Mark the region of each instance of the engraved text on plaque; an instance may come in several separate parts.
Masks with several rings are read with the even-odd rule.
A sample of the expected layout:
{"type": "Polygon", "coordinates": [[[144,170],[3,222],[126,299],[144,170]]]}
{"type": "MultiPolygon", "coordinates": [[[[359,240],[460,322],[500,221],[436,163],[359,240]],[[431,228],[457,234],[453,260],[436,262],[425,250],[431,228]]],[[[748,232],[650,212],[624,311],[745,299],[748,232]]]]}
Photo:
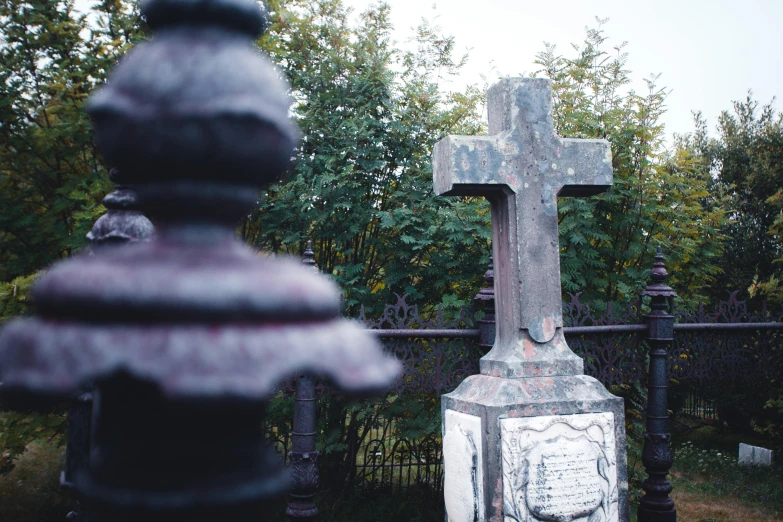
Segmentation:
{"type": "Polygon", "coordinates": [[[608,522],[618,520],[618,494],[616,480],[615,438],[613,416],[609,413],[586,414],[521,418],[506,418],[501,420],[503,471],[504,515],[507,522],[522,522],[543,520],[572,521],[583,519],[592,522],[608,522]]]}

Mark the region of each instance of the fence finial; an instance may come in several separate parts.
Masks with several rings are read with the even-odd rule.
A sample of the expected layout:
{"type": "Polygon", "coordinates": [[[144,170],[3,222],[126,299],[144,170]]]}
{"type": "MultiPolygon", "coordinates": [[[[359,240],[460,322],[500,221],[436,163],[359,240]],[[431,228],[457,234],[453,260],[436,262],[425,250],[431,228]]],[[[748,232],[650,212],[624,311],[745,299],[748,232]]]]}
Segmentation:
{"type": "MultiPolygon", "coordinates": [[[[316,448],[317,412],[316,403],[317,395],[315,378],[307,373],[298,376],[295,382],[295,399],[291,441],[293,449],[288,454],[293,479],[290,497],[285,513],[289,521],[316,521],[319,512],[314,499],[319,485],[318,452],[316,448]]],[[[308,240],[301,263],[311,272],[319,273],[312,248],[312,241],[308,240]]]]}
{"type": "Polygon", "coordinates": [[[303,265],[308,268],[312,271],[318,273],[318,268],[316,264],[314,253],[312,249],[312,241],[308,239],[306,246],[303,257],[302,262],[303,265]]]}
{"type": "MultiPolygon", "coordinates": [[[[139,210],[137,197],[133,187],[118,185],[115,191],[107,195],[102,202],[108,211],[97,219],[92,228],[86,235],[90,245],[90,255],[102,255],[107,252],[108,248],[150,241],[154,233],[154,226],[139,210]]],[[[60,488],[66,491],[73,491],[73,478],[88,468],[90,451],[93,413],[93,386],[90,382],[71,403],[68,413],[68,423],[65,462],[64,469],[61,475],[60,488]]],[[[77,501],[75,510],[68,515],[71,519],[79,521],[88,520],[90,515],[85,513],[83,504],[77,501]]],[[[115,178],[117,169],[112,169],[109,175],[111,179],[115,178]]]]}
{"type": "MultiPolygon", "coordinates": [[[[115,191],[104,197],[103,204],[108,211],[94,223],[91,231],[87,233],[86,237],[89,242],[91,253],[94,254],[102,248],[123,244],[149,241],[154,233],[154,227],[147,217],[140,212],[137,195],[132,187],[125,185],[117,185],[115,191]]],[[[116,177],[116,168],[109,173],[111,178],[116,177]]]]}

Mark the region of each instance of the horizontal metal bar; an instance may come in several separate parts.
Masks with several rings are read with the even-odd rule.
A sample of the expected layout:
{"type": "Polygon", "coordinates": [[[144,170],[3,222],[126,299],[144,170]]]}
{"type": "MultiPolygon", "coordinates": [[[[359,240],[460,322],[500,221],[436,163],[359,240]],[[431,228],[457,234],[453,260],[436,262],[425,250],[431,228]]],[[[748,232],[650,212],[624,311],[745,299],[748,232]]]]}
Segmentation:
{"type": "Polygon", "coordinates": [[[593,326],[571,327],[564,327],[563,330],[566,335],[590,334],[613,333],[625,333],[644,332],[648,330],[648,326],[643,324],[627,324],[623,325],[607,325],[593,326]]]}
{"type": "MultiPolygon", "coordinates": [[[[696,331],[719,330],[750,330],[783,329],[783,322],[760,322],[758,323],[675,323],[672,328],[676,331],[696,331]]],[[[619,333],[644,332],[649,328],[646,324],[631,324],[629,325],[609,325],[574,327],[564,327],[564,333],[573,335],[582,334],[619,333]]]]}
{"type": "Polygon", "coordinates": [[[480,334],[479,329],[372,329],[368,331],[382,338],[478,338],[480,334]]]}
{"type": "Polygon", "coordinates": [[[694,331],[717,330],[752,330],[783,329],[783,323],[779,322],[761,322],[757,323],[675,323],[674,326],[674,331],[694,331]]]}
{"type": "MultiPolygon", "coordinates": [[[[480,331],[476,329],[372,329],[368,331],[381,338],[480,338],[480,331]]],[[[783,329],[783,322],[761,322],[757,323],[675,323],[673,327],[675,331],[739,330],[761,330],[770,329],[774,330],[783,329]]],[[[649,329],[647,324],[621,324],[619,325],[610,325],[567,327],[563,328],[564,334],[571,335],[619,333],[630,333],[645,332],[649,329]]]]}

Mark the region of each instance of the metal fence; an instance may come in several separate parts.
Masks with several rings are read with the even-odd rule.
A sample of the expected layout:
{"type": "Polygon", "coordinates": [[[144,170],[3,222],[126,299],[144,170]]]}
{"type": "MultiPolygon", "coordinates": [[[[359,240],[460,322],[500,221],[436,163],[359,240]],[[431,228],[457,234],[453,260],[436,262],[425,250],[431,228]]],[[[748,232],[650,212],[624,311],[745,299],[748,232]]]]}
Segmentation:
{"type": "MultiPolygon", "coordinates": [[[[772,312],[763,307],[756,313],[749,312],[746,304],[733,294],[710,311],[702,305],[695,312],[676,312],[675,338],[669,359],[670,375],[684,391],[682,400],[672,401],[681,412],[705,419],[717,419],[719,412],[711,390],[722,385],[727,389],[747,382],[770,383],[783,377],[783,341],[781,337],[783,311],[772,312]]],[[[467,376],[478,372],[478,360],[483,355],[472,307],[465,307],[456,317],[448,318],[438,310],[426,316],[405,296],[398,296],[397,302],[387,305],[379,318],[368,318],[362,313],[358,319],[380,337],[387,351],[402,361],[404,370],[390,393],[394,398],[413,393],[422,396],[437,397],[452,390],[467,376]]],[[[581,303],[578,294],[564,302],[563,311],[566,338],[571,349],[585,360],[585,372],[609,387],[637,383],[646,388],[648,361],[647,330],[640,301],[620,308],[607,305],[605,313],[595,314],[587,304],[581,303]]],[[[352,486],[391,492],[415,485],[425,485],[439,492],[443,484],[440,433],[434,432],[413,440],[401,436],[397,419],[385,417],[381,409],[373,427],[357,448],[352,486]]],[[[289,440],[273,433],[281,453],[288,454],[289,440]]]]}

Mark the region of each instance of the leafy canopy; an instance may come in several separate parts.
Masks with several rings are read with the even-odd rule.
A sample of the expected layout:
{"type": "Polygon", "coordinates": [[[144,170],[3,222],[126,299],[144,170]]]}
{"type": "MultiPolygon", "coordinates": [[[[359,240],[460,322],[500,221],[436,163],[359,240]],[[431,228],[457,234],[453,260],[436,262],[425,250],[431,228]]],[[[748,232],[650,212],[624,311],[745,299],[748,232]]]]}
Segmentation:
{"type": "Polygon", "coordinates": [[[562,198],[558,203],[560,221],[561,275],[564,292],[583,292],[582,301],[599,308],[605,303],[634,299],[646,284],[656,246],[661,246],[666,255],[671,284],[681,296],[693,302],[702,297],[720,269],[716,262],[721,250],[723,238],[720,227],[724,217],[721,209],[704,206],[703,201],[708,197],[709,169],[688,141],[679,140],[669,152],[664,147],[664,129],[661,118],[665,111],[666,90],[656,84],[656,78],[646,80],[648,92],[638,93],[628,87],[631,73],[626,69],[627,55],[620,44],[610,51],[599,20],[598,28],[588,30],[582,46],[573,45],[574,56],[559,55],[549,43],[537,56],[538,74],[552,79],[555,127],[561,136],[576,138],[601,138],[610,141],[613,157],[614,185],[607,193],[591,198],[562,198]]]}
{"type": "Polygon", "coordinates": [[[0,7],[0,150],[0,282],[30,274],[81,248],[84,243],[84,235],[103,211],[100,201],[110,187],[105,170],[93,145],[90,122],[83,108],[87,96],[105,77],[106,71],[138,36],[138,16],[128,2],[106,0],[93,6],[96,23],[91,26],[86,16],[75,14],[73,0],[5,0],[0,7]]]}
{"type": "Polygon", "coordinates": [[[391,44],[390,5],[381,2],[361,14],[358,24],[351,25],[348,11],[339,0],[270,1],[273,25],[261,43],[291,82],[294,103],[293,111],[302,132],[302,143],[296,155],[289,182],[266,189],[257,209],[243,225],[244,238],[261,251],[301,253],[307,238],[313,240],[319,269],[334,276],[344,291],[346,314],[356,314],[361,306],[379,310],[383,304],[393,301],[393,294],[407,293],[430,304],[440,302],[455,310],[476,292],[488,260],[490,234],[488,207],[483,200],[438,198],[432,192],[431,151],[433,144],[448,134],[472,134],[483,130],[478,110],[483,101],[483,91],[473,86],[460,93],[444,93],[443,79],[458,74],[466,58],[454,58],[454,39],[440,35],[437,29],[424,21],[414,34],[415,50],[404,51],[391,44]]]}

